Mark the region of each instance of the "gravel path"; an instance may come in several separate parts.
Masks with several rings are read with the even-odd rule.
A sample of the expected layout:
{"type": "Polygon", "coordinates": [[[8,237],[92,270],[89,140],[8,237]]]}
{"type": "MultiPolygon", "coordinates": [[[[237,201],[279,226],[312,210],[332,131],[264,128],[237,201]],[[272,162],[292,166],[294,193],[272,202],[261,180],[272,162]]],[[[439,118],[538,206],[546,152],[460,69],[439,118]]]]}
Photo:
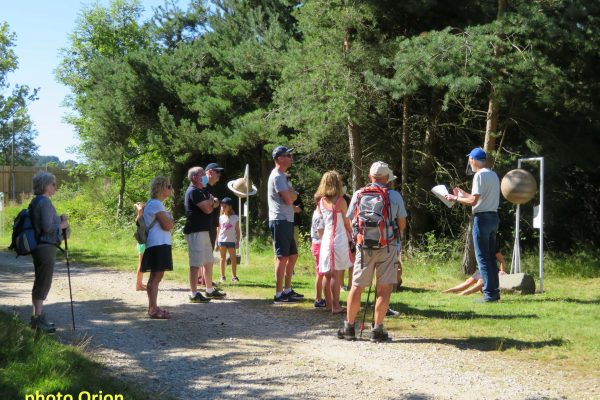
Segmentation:
{"type": "MultiPolygon", "coordinates": [[[[231,290],[227,299],[206,304],[188,304],[186,286],[170,281],[163,281],[159,295],[159,304],[168,308],[174,317],[170,320],[152,320],[145,317],[147,302],[146,293],[133,291],[134,274],[71,265],[71,275],[75,308],[76,333],[72,334],[67,274],[64,264],[58,264],[53,286],[45,308],[49,317],[57,323],[59,337],[66,342],[88,340],[87,351],[122,378],[137,382],[156,393],[163,393],[179,399],[215,398],[308,399],[354,399],[365,396],[373,399],[600,399],[599,379],[580,379],[542,365],[510,360],[494,353],[475,350],[454,341],[439,341],[396,334],[391,343],[373,344],[367,341],[347,342],[336,339],[334,333],[341,319],[317,310],[303,310],[292,305],[273,305],[265,301],[237,298],[231,290]]],[[[33,274],[31,260],[0,252],[0,310],[16,312],[28,321],[30,311],[30,293],[33,274]]]]}

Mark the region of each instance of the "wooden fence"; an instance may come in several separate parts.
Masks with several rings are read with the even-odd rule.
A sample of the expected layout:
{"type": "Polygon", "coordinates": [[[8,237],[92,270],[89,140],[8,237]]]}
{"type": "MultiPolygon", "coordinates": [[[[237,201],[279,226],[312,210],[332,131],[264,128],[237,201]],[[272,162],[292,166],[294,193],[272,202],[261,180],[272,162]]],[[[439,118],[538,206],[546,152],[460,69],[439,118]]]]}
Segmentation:
{"type": "Polygon", "coordinates": [[[58,167],[40,167],[16,166],[13,171],[10,166],[0,166],[0,190],[4,195],[4,201],[7,202],[10,200],[18,200],[30,196],[33,192],[32,178],[37,172],[42,170],[52,173],[56,178],[59,187],[62,182],[69,181],[70,179],[68,170],[58,167]],[[13,196],[12,179],[13,174],[14,176],[14,194],[13,196]]]}

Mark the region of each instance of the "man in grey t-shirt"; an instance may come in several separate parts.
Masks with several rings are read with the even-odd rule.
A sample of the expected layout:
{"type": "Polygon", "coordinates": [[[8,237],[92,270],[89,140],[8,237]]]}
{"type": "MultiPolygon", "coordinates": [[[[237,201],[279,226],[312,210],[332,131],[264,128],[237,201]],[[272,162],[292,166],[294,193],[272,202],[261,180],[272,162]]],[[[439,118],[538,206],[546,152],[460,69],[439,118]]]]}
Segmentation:
{"type": "Polygon", "coordinates": [[[277,303],[295,302],[301,300],[304,296],[297,293],[291,288],[292,273],[298,256],[297,245],[294,239],[293,230],[294,212],[293,203],[298,197],[297,193],[290,184],[285,173],[292,165],[292,149],[282,146],[277,146],[272,153],[275,166],[268,179],[268,188],[269,226],[274,243],[275,257],[276,294],[273,300],[277,303]]]}
{"type": "Polygon", "coordinates": [[[477,301],[484,302],[495,302],[500,299],[498,269],[496,258],[496,238],[499,222],[497,211],[499,202],[500,185],[498,175],[486,166],[486,160],[487,156],[484,150],[480,148],[475,148],[468,154],[469,160],[469,165],[475,173],[472,186],[472,194],[468,193],[458,187],[453,189],[453,193],[445,196],[448,200],[459,202],[467,206],[472,206],[473,216],[473,228],[472,232],[476,257],[483,283],[483,298],[477,301]]]}

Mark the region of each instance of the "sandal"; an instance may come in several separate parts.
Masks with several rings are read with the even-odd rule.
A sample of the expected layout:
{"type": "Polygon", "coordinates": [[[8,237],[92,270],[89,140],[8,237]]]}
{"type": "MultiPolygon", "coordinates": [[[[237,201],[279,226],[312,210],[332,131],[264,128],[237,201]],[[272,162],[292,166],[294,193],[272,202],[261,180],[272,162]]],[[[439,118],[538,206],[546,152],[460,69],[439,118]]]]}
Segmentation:
{"type": "Polygon", "coordinates": [[[140,286],[136,285],[136,291],[145,291],[147,290],[147,286],[143,284],[140,286]]]}
{"type": "Polygon", "coordinates": [[[166,310],[164,309],[158,308],[151,312],[149,310],[148,314],[149,318],[154,319],[169,319],[171,318],[171,314],[166,310]]]}
{"type": "Polygon", "coordinates": [[[335,310],[332,310],[332,314],[336,315],[345,313],[346,312],[346,308],[343,307],[338,310],[334,311],[335,310]]]}

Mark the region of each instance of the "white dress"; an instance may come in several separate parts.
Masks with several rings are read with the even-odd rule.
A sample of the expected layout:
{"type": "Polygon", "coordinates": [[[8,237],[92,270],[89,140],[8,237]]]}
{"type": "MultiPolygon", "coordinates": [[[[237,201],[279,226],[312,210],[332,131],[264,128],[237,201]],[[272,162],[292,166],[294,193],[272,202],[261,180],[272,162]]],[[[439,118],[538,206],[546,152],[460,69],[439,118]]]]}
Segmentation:
{"type": "Polygon", "coordinates": [[[344,225],[342,213],[338,206],[345,200],[339,196],[331,210],[326,207],[323,198],[319,203],[319,208],[322,215],[321,224],[320,228],[324,230],[321,240],[321,247],[319,261],[319,272],[326,273],[332,270],[345,270],[351,267],[352,263],[350,259],[349,242],[349,238],[344,225]]]}

